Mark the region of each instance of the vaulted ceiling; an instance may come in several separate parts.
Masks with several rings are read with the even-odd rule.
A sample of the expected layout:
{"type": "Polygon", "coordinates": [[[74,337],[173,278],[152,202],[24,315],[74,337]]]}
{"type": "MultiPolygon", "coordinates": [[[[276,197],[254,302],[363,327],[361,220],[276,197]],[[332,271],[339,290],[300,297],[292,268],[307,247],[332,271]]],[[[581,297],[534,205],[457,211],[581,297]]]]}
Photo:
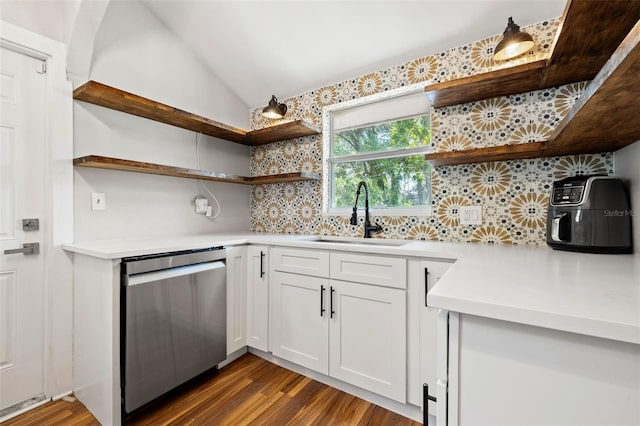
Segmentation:
{"type": "Polygon", "coordinates": [[[561,16],[566,0],[425,0],[417,1],[395,0],[344,1],[334,0],[251,1],[189,0],[143,0],[144,5],[192,49],[220,80],[224,81],[249,107],[264,105],[273,93],[282,99],[313,89],[501,33],[505,28],[508,17],[512,16],[517,24],[523,26],[561,16]]]}

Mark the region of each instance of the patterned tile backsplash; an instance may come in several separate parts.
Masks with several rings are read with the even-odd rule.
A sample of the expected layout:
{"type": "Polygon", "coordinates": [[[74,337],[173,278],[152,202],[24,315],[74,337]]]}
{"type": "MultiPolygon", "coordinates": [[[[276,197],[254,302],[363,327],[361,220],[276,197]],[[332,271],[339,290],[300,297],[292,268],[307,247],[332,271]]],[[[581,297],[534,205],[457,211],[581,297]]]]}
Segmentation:
{"type": "MultiPolygon", "coordinates": [[[[373,216],[372,220],[385,230],[374,237],[401,239],[416,239],[513,244],[545,244],[547,202],[552,182],[566,176],[597,173],[613,174],[613,156],[609,153],[436,167],[432,172],[432,214],[428,216],[373,216]],[[458,216],[459,206],[478,205],[482,207],[483,225],[460,225],[458,216]]],[[[431,112],[432,130],[431,147],[433,151],[445,151],[547,140],[557,125],[565,116],[586,87],[586,82],[436,109],[431,112]]],[[[417,83],[429,84],[458,78],[548,57],[559,20],[554,19],[524,28],[537,42],[536,50],[517,62],[511,61],[506,64],[495,64],[492,59],[493,48],[499,39],[499,35],[298,95],[285,101],[289,111],[282,121],[303,119],[320,127],[322,123],[322,107],[417,83]]],[[[359,226],[350,225],[348,216],[322,215],[322,187],[320,182],[299,182],[283,184],[253,185],[251,195],[251,230],[263,232],[355,236],[362,236],[362,217],[359,226]]],[[[251,151],[251,174],[258,175],[302,171],[316,173],[322,172],[322,134],[255,147],[251,151]]],[[[256,129],[279,123],[261,117],[261,107],[251,111],[251,128],[256,129]]]]}

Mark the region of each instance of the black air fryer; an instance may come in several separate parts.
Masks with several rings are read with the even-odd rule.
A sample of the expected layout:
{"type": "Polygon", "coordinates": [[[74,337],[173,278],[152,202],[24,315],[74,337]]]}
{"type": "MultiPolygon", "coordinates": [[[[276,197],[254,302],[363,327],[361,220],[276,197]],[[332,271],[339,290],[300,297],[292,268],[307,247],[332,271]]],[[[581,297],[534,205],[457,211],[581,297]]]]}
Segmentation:
{"type": "Polygon", "coordinates": [[[621,179],[604,176],[576,176],[554,182],[547,215],[547,244],[554,249],[594,253],[632,253],[631,212],[627,191],[621,179]]]}

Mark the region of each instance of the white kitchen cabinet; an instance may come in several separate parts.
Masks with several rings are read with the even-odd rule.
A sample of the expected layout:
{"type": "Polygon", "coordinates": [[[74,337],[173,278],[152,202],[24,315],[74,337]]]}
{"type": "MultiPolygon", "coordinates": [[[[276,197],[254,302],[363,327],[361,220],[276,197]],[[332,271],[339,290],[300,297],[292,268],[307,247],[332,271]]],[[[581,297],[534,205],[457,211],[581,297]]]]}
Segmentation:
{"type": "Polygon", "coordinates": [[[438,326],[448,338],[448,362],[443,352],[438,364],[448,363],[448,375],[441,380],[448,383],[448,425],[475,425],[480,424],[503,425],[636,425],[640,424],[640,345],[469,315],[443,312],[438,326]]]}
{"type": "Polygon", "coordinates": [[[226,268],[227,276],[227,356],[247,345],[247,313],[246,309],[247,303],[246,278],[247,272],[246,260],[247,246],[233,246],[227,248],[226,268]]]}
{"type": "MultiPolygon", "coordinates": [[[[436,363],[438,345],[437,338],[437,321],[438,309],[427,306],[426,295],[453,264],[452,259],[424,259],[414,258],[407,261],[408,279],[407,292],[407,401],[411,404],[422,407],[424,403],[423,392],[423,385],[428,384],[430,396],[436,396],[437,361],[436,363]]],[[[436,417],[436,403],[428,402],[428,413],[436,417]]]]}
{"type": "Polygon", "coordinates": [[[336,378],[403,403],[406,397],[406,294],[405,290],[335,280],[331,280],[330,285],[329,321],[330,375],[336,378]]]}
{"type": "Polygon", "coordinates": [[[329,315],[329,279],[274,271],[272,277],[271,318],[272,322],[271,335],[271,348],[274,355],[324,374],[329,374],[329,355],[328,351],[329,337],[328,319],[329,315]]]}
{"type": "Polygon", "coordinates": [[[340,253],[331,253],[330,262],[331,278],[346,281],[357,282],[405,289],[407,284],[406,265],[406,259],[397,257],[384,256],[368,254],[340,253]]]}
{"type": "Polygon", "coordinates": [[[270,253],[271,259],[270,263],[273,270],[283,272],[320,277],[329,277],[329,252],[317,250],[312,250],[295,248],[273,247],[270,253]]]}
{"type": "Polygon", "coordinates": [[[406,398],[406,259],[387,257],[284,248],[273,248],[272,252],[271,303],[271,347],[273,355],[403,403],[406,398]],[[352,282],[332,278],[343,277],[345,273],[361,282],[352,282]],[[381,264],[386,273],[370,275],[365,269],[379,270],[381,264]],[[363,284],[372,281],[377,284],[384,282],[387,286],[363,284]],[[338,269],[334,269],[334,265],[343,265],[338,269]]]}
{"type": "Polygon", "coordinates": [[[246,278],[247,290],[247,329],[246,333],[248,346],[264,351],[269,351],[269,273],[268,269],[269,261],[269,247],[256,245],[251,245],[247,247],[247,274],[246,278]]]}

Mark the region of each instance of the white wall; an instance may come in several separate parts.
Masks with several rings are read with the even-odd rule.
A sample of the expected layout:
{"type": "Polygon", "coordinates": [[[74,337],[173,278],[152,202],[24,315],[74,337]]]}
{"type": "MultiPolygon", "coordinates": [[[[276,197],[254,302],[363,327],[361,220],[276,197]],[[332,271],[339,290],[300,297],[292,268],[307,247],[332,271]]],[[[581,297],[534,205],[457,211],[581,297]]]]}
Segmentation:
{"type": "Polygon", "coordinates": [[[640,141],[637,142],[614,153],[616,176],[630,180],[630,188],[631,208],[633,212],[632,221],[634,251],[636,255],[640,256],[640,166],[640,141]]]}
{"type": "MultiPolygon", "coordinates": [[[[95,41],[90,79],[97,81],[241,128],[248,128],[248,107],[244,104],[197,60],[195,56],[143,6],[135,2],[111,2],[95,41]]],[[[213,221],[194,213],[192,204],[194,196],[205,195],[195,180],[141,174],[80,168],[76,167],[74,181],[75,240],[171,236],[228,231],[247,231],[249,227],[250,188],[246,186],[212,182],[205,183],[218,198],[222,206],[222,214],[213,221]],[[106,193],[106,211],[91,211],[91,191],[106,193]]],[[[74,102],[74,157],[94,154],[196,169],[196,133],[82,102],[74,102]]],[[[239,175],[249,175],[249,148],[244,146],[202,135],[201,152],[201,169],[239,175]]]]}
{"type": "Polygon", "coordinates": [[[40,0],[2,0],[0,7],[0,19],[11,23],[20,27],[68,45],[74,22],[81,4],[81,0],[50,1],[40,0]]]}

